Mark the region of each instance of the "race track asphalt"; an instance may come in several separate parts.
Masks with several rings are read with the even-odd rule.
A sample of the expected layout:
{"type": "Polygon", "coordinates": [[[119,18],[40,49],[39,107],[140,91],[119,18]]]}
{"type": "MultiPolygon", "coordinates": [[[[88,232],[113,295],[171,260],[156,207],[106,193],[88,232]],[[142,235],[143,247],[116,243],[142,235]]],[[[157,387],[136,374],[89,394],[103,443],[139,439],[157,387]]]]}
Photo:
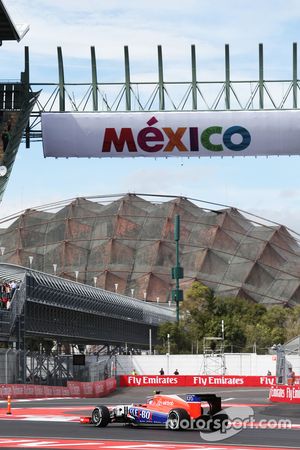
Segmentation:
{"type": "MultiPolygon", "coordinates": [[[[57,410],[58,415],[63,414],[66,418],[87,415],[96,404],[128,404],[134,402],[143,402],[147,396],[153,394],[153,389],[145,388],[127,388],[119,389],[109,397],[101,399],[59,399],[19,402],[12,402],[12,416],[5,419],[6,403],[0,403],[0,415],[2,412],[2,421],[0,418],[0,437],[6,437],[67,438],[72,439],[105,440],[144,441],[149,443],[158,441],[167,442],[176,442],[200,444],[204,442],[197,430],[173,432],[163,428],[131,427],[118,424],[110,425],[106,428],[98,428],[88,425],[82,425],[75,421],[57,421],[51,416],[48,420],[38,414],[29,420],[17,418],[17,411],[21,408],[30,413],[33,409],[40,408],[51,411],[51,415],[57,410]]],[[[253,408],[255,415],[255,422],[262,420],[270,420],[289,419],[298,428],[290,429],[244,429],[236,435],[217,443],[225,445],[245,445],[257,447],[292,448],[300,448],[300,405],[273,404],[268,401],[268,389],[257,389],[205,389],[201,388],[201,392],[213,392],[221,395],[225,406],[249,405],[253,408]]],[[[175,392],[169,388],[165,388],[162,393],[188,393],[191,389],[180,389],[180,392],[175,392]]]]}

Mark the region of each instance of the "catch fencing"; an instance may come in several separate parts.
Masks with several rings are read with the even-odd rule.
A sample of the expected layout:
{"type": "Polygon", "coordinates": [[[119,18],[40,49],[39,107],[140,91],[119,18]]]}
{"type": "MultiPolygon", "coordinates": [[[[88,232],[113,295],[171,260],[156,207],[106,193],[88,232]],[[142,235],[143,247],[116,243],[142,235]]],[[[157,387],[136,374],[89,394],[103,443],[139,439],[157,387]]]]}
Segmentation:
{"type": "Polygon", "coordinates": [[[45,355],[44,353],[32,352],[27,352],[11,349],[0,349],[0,384],[28,384],[54,386],[66,386],[68,382],[72,381],[83,382],[92,382],[101,381],[111,377],[114,373],[115,369],[115,358],[108,355],[84,355],[80,365],[76,364],[76,357],[74,360],[74,355],[45,355]]]}

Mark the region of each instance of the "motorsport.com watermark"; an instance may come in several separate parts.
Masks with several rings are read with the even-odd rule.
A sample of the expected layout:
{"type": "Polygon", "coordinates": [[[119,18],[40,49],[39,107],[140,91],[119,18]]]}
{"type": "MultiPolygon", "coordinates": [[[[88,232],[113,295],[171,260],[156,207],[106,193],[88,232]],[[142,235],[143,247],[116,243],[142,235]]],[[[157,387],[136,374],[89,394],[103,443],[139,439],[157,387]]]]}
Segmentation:
{"type": "MultiPolygon", "coordinates": [[[[220,441],[231,437],[246,429],[292,429],[292,422],[288,419],[265,419],[255,420],[254,412],[252,408],[247,406],[242,406],[240,407],[230,407],[223,410],[211,417],[206,415],[204,415],[196,419],[183,419],[179,421],[179,429],[184,430],[198,430],[202,439],[208,441],[220,441]]],[[[171,425],[168,420],[165,427],[172,428],[172,423],[171,425]]]]}

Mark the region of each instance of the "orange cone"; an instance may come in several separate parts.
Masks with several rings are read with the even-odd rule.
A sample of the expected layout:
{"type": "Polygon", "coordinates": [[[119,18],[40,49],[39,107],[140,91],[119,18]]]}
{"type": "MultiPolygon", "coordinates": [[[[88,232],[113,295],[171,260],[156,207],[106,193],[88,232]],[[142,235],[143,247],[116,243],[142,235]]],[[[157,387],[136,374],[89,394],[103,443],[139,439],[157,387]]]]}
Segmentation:
{"type": "Polygon", "coordinates": [[[6,414],[10,415],[11,413],[12,415],[11,408],[11,397],[12,396],[8,395],[7,400],[7,410],[6,414]]]}

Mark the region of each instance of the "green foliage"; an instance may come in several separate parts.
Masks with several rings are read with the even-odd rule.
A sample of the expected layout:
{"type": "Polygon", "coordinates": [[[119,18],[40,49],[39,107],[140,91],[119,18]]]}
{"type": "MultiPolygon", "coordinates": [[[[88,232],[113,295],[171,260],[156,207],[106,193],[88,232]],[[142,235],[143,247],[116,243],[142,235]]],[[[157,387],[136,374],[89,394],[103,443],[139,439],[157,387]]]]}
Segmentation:
{"type": "Polygon", "coordinates": [[[286,340],[288,341],[300,335],[300,306],[297,306],[292,309],[286,321],[286,340]]]}
{"type": "Polygon", "coordinates": [[[166,323],[160,327],[158,336],[160,344],[156,349],[162,353],[167,353],[167,335],[170,334],[170,347],[171,353],[190,353],[192,348],[198,348],[201,353],[204,337],[222,337],[221,323],[223,319],[225,330],[225,351],[242,352],[252,352],[254,347],[258,353],[265,353],[269,347],[275,344],[282,343],[300,334],[300,306],[292,309],[279,306],[273,306],[268,309],[263,305],[254,303],[242,298],[224,297],[216,297],[213,290],[195,281],[185,294],[185,298],[181,305],[180,324],[166,323]]]}
{"type": "Polygon", "coordinates": [[[161,343],[156,349],[161,353],[167,353],[168,349],[167,335],[170,334],[170,352],[174,354],[186,353],[188,348],[190,349],[190,345],[191,339],[190,334],[181,322],[180,324],[167,322],[167,323],[162,324],[160,328],[158,333],[158,337],[161,343]]]}

